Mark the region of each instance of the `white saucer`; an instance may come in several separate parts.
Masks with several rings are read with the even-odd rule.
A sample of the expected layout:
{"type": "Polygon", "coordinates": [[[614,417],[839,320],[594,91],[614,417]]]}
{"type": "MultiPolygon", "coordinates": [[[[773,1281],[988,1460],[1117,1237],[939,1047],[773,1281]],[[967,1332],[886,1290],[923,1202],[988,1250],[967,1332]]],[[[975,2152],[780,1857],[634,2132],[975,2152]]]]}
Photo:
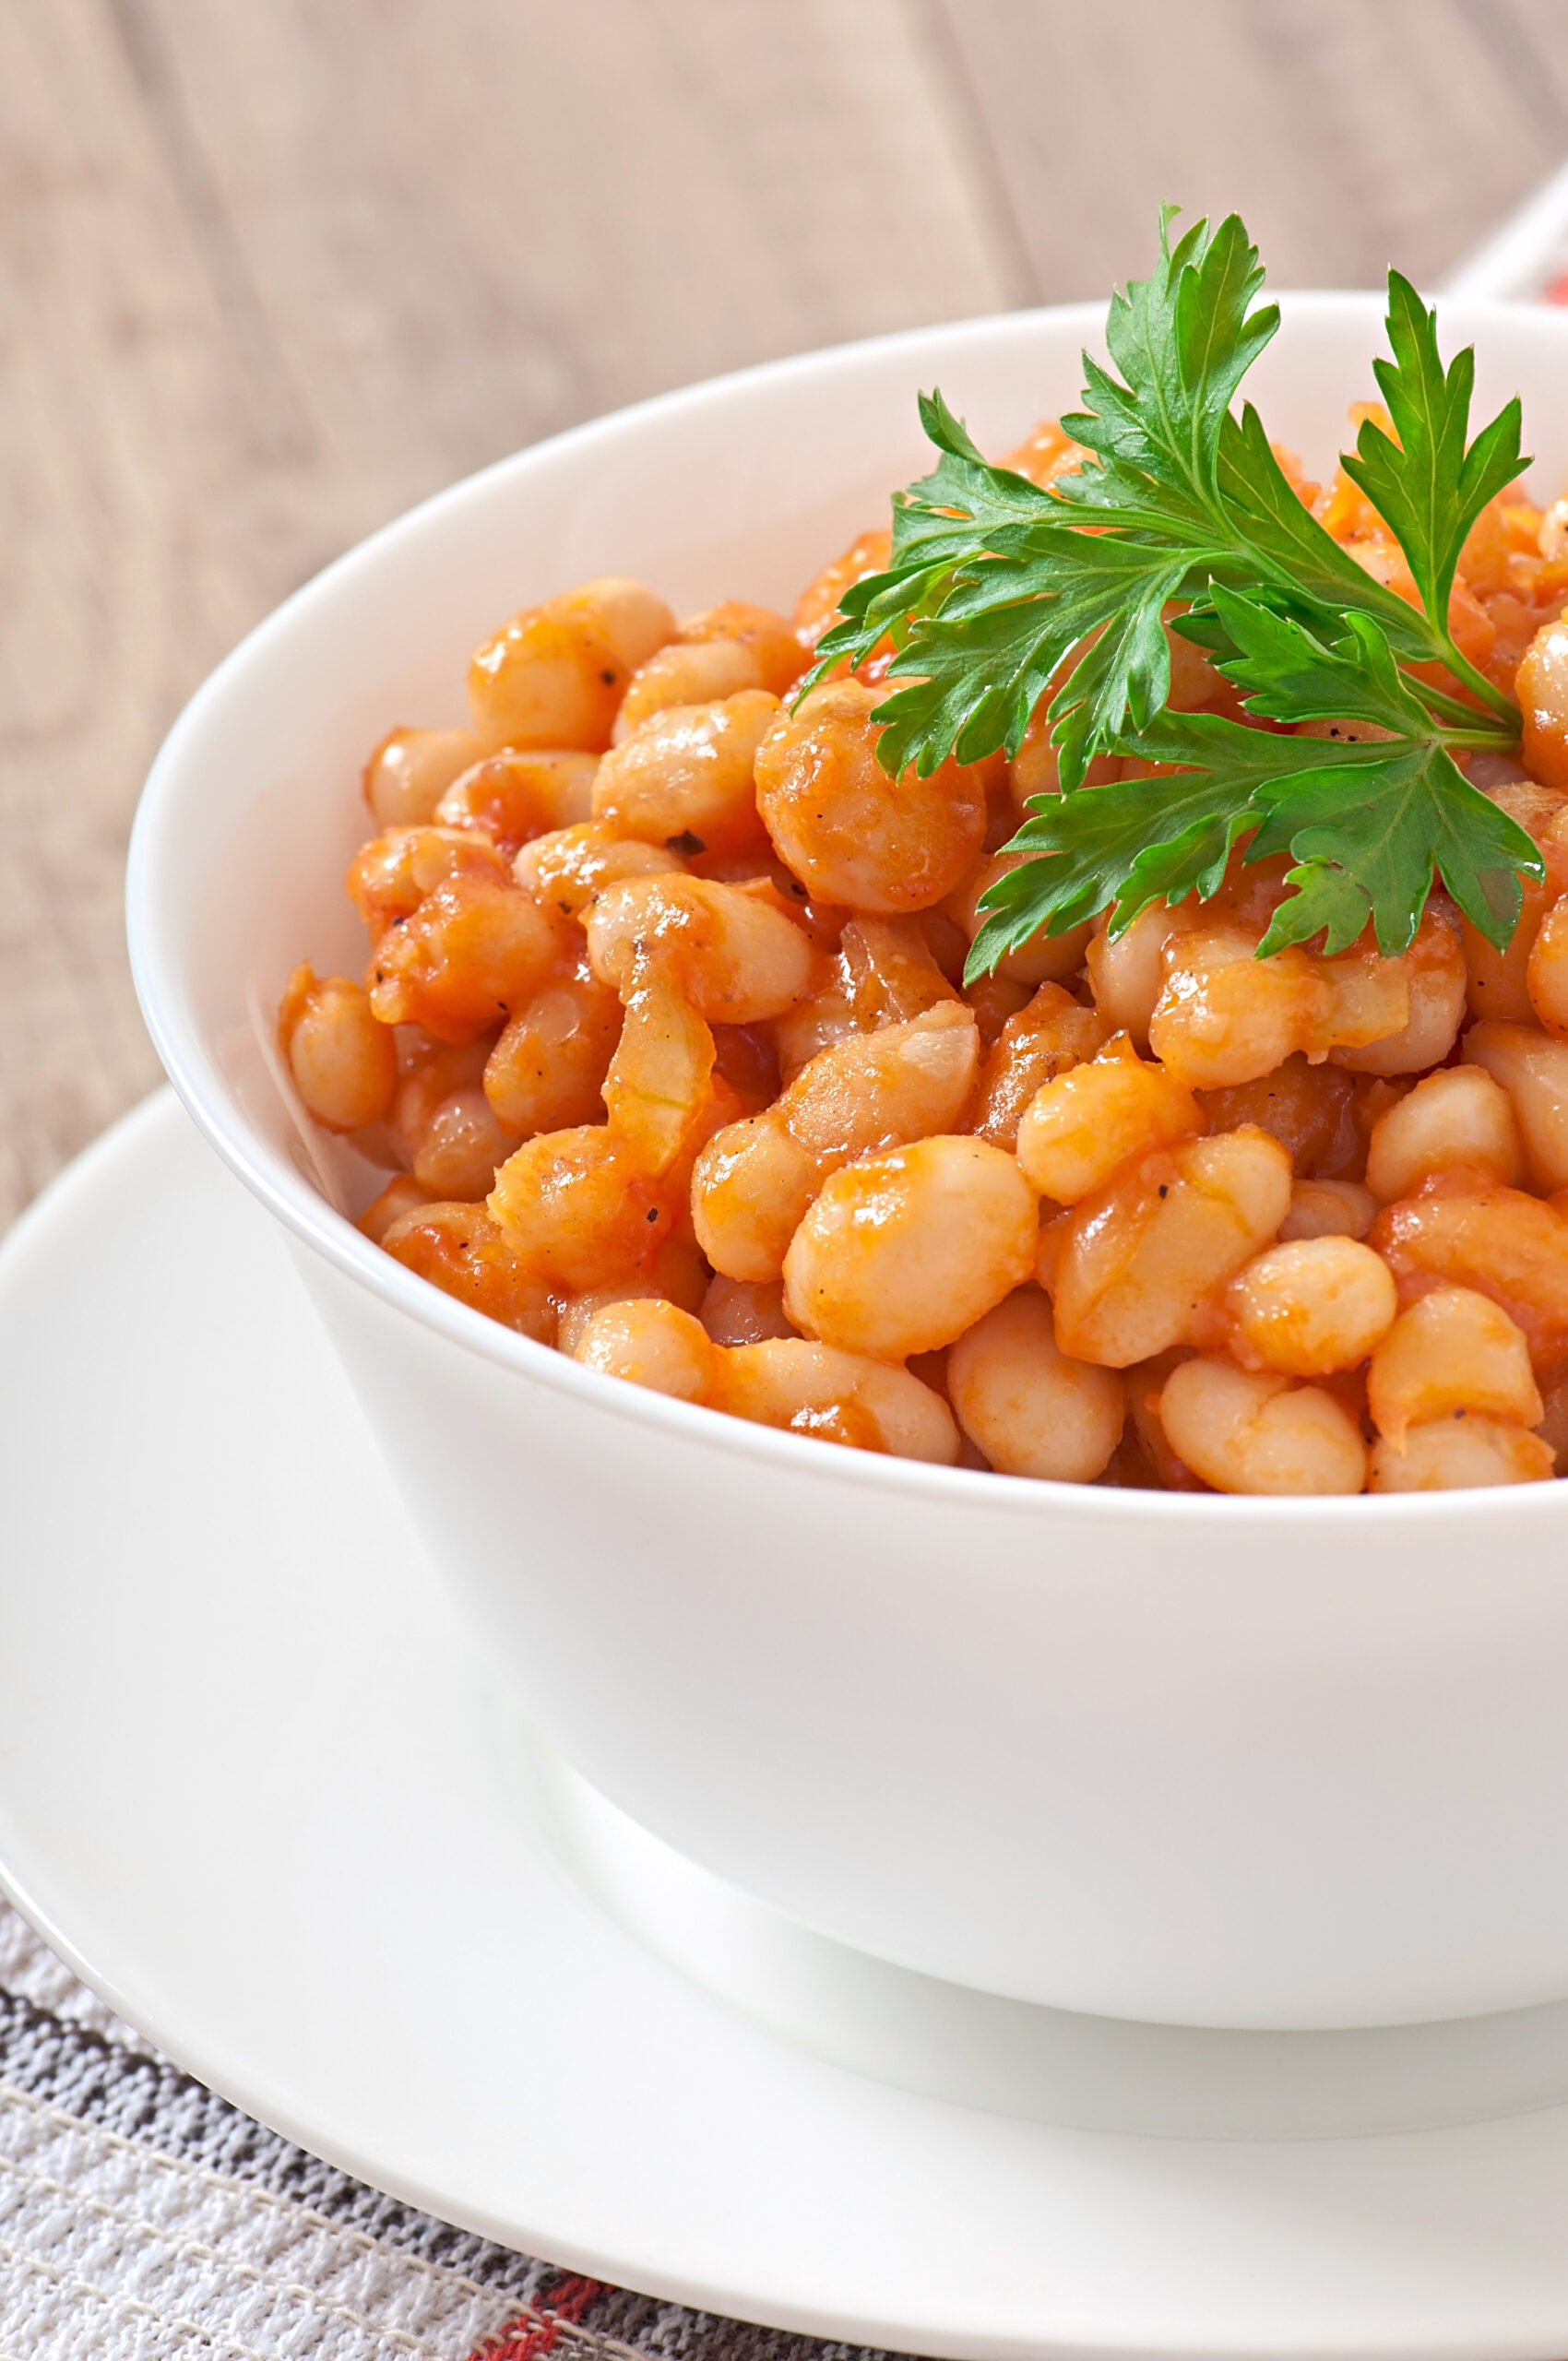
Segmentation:
{"type": "Polygon", "coordinates": [[[373,1448],[276,1237],[166,1096],[151,1102],[85,1157],[18,1227],[0,1257],[0,1851],[6,1891],[102,1997],[205,2081],[315,2153],[442,2216],[600,2277],[789,2328],[942,2355],[1561,2355],[1568,2343],[1568,2107],[1447,2130],[1356,2139],[1183,2141],[1058,2129],[873,2082],[742,2021],[621,1930],[574,1882],[517,1774],[514,1727],[399,1521],[373,1448]]]}

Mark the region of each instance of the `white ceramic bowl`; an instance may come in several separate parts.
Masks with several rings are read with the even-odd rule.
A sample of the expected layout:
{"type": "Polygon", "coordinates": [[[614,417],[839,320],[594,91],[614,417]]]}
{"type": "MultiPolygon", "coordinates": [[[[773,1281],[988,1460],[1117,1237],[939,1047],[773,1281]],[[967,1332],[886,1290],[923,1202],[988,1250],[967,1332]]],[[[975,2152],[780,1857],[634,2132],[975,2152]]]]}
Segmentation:
{"type": "MultiPolygon", "coordinates": [[[[357,970],[364,950],[339,879],[365,824],[356,777],[366,749],[394,722],[457,719],[469,648],[513,609],[601,571],[645,575],[682,610],[736,595],[782,604],[922,464],[914,394],[935,382],[993,449],[1076,397],[1078,348],[1099,338],[1099,306],[980,321],[837,350],[699,386],[566,434],[464,482],[372,539],[290,600],[220,667],[177,723],[148,781],[133,843],[128,923],[141,1003],[169,1073],[206,1135],[281,1223],[419,1527],[549,1741],[623,1809],[691,1857],[826,1933],[934,1975],[1079,2011],[1224,2026],[1324,2027],[1465,2015],[1568,1995],[1568,1488],[1312,1502],[1156,1495],[1039,1484],[880,1459],[748,1426],[605,1379],[480,1318],[383,1256],[334,1211],[294,1132],[263,1052],[282,979],[298,956],[357,970]]],[[[1303,296],[1249,385],[1274,432],[1326,469],[1381,338],[1373,298],[1303,296]]],[[[1480,416],[1518,387],[1547,488],[1568,477],[1568,317],[1542,310],[1451,306],[1444,337],[1478,339],[1480,416]]]]}

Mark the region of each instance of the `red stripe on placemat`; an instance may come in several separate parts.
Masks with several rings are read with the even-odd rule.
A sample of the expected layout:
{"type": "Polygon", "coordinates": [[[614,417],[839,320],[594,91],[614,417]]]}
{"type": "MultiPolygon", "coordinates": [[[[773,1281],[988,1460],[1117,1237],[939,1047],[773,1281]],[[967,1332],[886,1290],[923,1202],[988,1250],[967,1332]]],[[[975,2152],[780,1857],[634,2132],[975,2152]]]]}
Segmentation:
{"type": "Polygon", "coordinates": [[[1540,300],[1550,304],[1568,305],[1568,269],[1562,269],[1543,288],[1540,300]]]}
{"type": "Polygon", "coordinates": [[[469,2361],[539,2361],[552,2349],[564,2326],[578,2324],[585,2311],[605,2291],[603,2284],[588,2277],[564,2277],[542,2304],[519,2313],[475,2350],[469,2361]]]}

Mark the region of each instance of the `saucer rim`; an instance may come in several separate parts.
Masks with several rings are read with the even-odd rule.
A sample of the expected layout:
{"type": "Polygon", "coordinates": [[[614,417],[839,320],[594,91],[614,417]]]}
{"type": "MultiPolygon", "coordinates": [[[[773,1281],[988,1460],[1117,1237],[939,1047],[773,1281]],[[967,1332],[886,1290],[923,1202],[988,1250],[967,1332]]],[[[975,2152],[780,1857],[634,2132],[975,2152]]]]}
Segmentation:
{"type": "MultiPolygon", "coordinates": [[[[796,2333],[988,2361],[1019,2361],[1035,2355],[1178,2355],[1227,2348],[1224,2330],[1213,2345],[1184,2331],[1161,2336],[1146,2331],[1131,2341],[1111,2319],[1064,2319],[1021,2331],[1004,2299],[988,2329],[973,2324],[987,2300],[979,2287],[961,2324],[828,2308],[774,2285],[766,2289],[666,2270],[647,2252],[632,2255],[549,2230],[540,2237],[524,2223],[485,2211],[437,2186],[385,2167],[350,2138],[336,2136],[284,2095],[285,2074],[265,2089],[214,2051],[210,2039],[192,2041],[127,1981],[72,1940],[58,1900],[0,1859],[0,1887],[91,1990],[177,2061],[259,2120],[342,2168],[402,2200],[505,2244],[544,2248],[551,2260],[685,2305],[754,2319],[796,2333]]],[[[0,1249],[0,1331],[23,1288],[47,1272],[56,1252],[78,1245],[104,1195],[135,1201],[136,1186],[177,1165],[179,1146],[200,1137],[172,1092],[157,1092],[87,1150],[22,1217],[0,1249]]],[[[1496,2361],[1548,2361],[1568,2340],[1568,2270],[1548,2321],[1538,2301],[1527,2325],[1523,2304],[1483,2346],[1475,2331],[1410,2336],[1369,2317],[1362,2334],[1322,2348],[1324,2352],[1418,2361],[1470,2361],[1483,2350],[1496,2361]]],[[[1021,2136],[1059,2142],[1074,2157],[1128,2155],[1130,2176],[1139,2152],[1184,2150],[1198,2162],[1221,2148],[1260,2156],[1270,2143],[1146,2141],[1129,2136],[1062,2132],[1030,2124],[1021,2136]]],[[[1555,2134],[1564,2190],[1568,2189],[1568,2107],[1474,2128],[1496,2136],[1486,2145],[1500,2150],[1515,2125],[1531,2127],[1514,2140],[1519,2173],[1540,2170],[1524,2160],[1550,2130],[1555,2134]]],[[[1300,2142],[1324,2151],[1347,2148],[1416,2151],[1468,2135],[1443,2132],[1402,2134],[1389,2141],[1300,2142]]],[[[1244,2348],[1297,2354],[1290,2309],[1280,2289],[1277,2343],[1244,2348]]],[[[893,2092],[890,2138],[909,2103],[961,2119],[970,2112],[893,2092]]],[[[231,1176],[224,1177],[235,1217],[248,1202],[254,1220],[266,1227],[267,1217],[231,1176]]],[[[0,1801],[16,1808],[5,1751],[0,1749],[0,1801]]],[[[619,1944],[629,1940],[582,1904],[584,1913],[619,1944]]],[[[640,1952],[647,1975],[669,1976],[673,1973],[640,1952]]],[[[109,1243],[98,1240],[111,1279],[118,1266],[109,1243]]],[[[726,2012],[706,1999],[703,2005],[716,2021],[730,2022],[726,2012]]],[[[1476,2169],[1495,2173],[1501,2168],[1495,2153],[1476,2169]]],[[[861,2078],[833,2068],[845,2082],[865,2090],[861,2078]]],[[[297,1317],[308,1324],[312,1315],[302,1292],[297,1317]]],[[[1126,2319],[1139,2308],[1129,2302],[1121,2308],[1126,2319]]],[[[1108,2314],[1118,2309],[1113,2292],[1107,2300],[1108,2314]]]]}

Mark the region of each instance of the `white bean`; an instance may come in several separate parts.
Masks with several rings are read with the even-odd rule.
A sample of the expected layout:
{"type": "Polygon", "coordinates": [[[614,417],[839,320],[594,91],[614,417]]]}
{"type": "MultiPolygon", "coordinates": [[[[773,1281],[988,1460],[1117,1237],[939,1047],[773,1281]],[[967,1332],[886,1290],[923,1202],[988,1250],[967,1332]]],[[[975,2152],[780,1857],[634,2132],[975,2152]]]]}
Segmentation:
{"type": "Polygon", "coordinates": [[[956,1342],[948,1354],[946,1371],[950,1401],[962,1428],[998,1472],[1084,1484],[1102,1474],[1121,1437],[1125,1411],[1124,1387],[1117,1372],[1064,1357],[1055,1344],[1050,1303],[1038,1287],[1028,1286],[1007,1297],[956,1342]]]}

